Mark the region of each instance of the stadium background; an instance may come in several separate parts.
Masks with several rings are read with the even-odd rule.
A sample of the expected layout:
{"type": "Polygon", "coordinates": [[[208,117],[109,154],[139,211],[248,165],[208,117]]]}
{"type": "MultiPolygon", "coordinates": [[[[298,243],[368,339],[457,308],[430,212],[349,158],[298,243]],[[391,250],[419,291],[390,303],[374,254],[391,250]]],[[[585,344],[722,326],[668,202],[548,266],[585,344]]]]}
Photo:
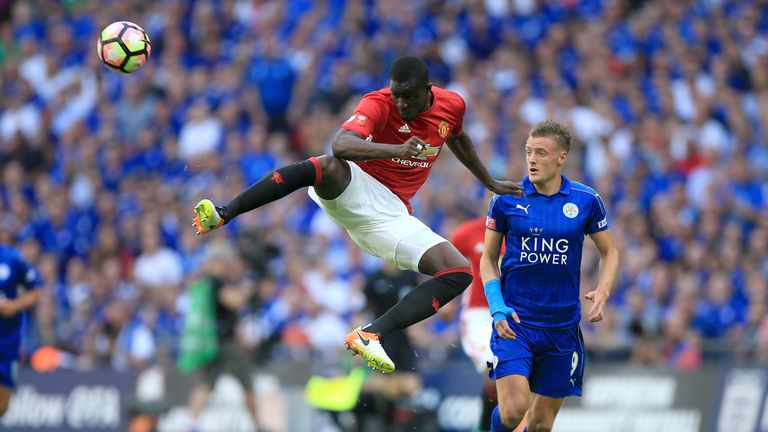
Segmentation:
{"type": "MultiPolygon", "coordinates": [[[[347,329],[365,320],[363,283],[382,263],[361,253],[302,192],[242,217],[217,234],[198,239],[191,228],[192,205],[204,195],[222,202],[278,166],[328,151],[329,138],[363,93],[386,85],[388,65],[401,53],[420,55],[430,65],[433,83],[459,92],[469,101],[465,125],[481,157],[497,176],[520,179],[524,172],[522,145],[530,125],[549,116],[569,122],[578,138],[566,174],[596,187],[604,197],[623,261],[605,321],[597,325],[583,324],[592,372],[620,366],[619,383],[629,366],[685,383],[692,376],[709,376],[679,391],[712,393],[701,412],[722,414],[729,383],[753,388],[756,424],[751,429],[740,421],[719,429],[713,416],[702,419],[701,430],[756,430],[765,387],[764,361],[768,358],[766,182],[768,178],[768,1],[518,0],[454,1],[231,0],[165,1],[0,0],[0,217],[0,240],[18,246],[45,277],[41,301],[26,323],[22,353],[27,366],[41,347],[56,347],[57,356],[40,356],[38,368],[56,367],[63,387],[94,381],[116,384],[126,376],[124,405],[164,400],[172,391],[174,369],[190,284],[206,272],[206,259],[223,261],[229,273],[253,298],[239,315],[238,335],[259,375],[257,388],[274,430],[329,424],[328,416],[307,408],[301,393],[308,374],[341,375],[349,368],[340,344],[347,329]],[[118,19],[140,23],[152,39],[152,58],[141,72],[126,77],[99,65],[94,46],[99,29],[118,19]]],[[[482,207],[480,185],[447,153],[414,201],[415,214],[445,236],[482,207]]],[[[440,375],[439,384],[473,373],[458,347],[458,323],[433,319],[412,329],[422,372],[440,375]]],[[[596,286],[596,253],[588,246],[583,265],[583,289],[596,286]]],[[[239,410],[225,401],[211,407],[215,419],[239,410]]],[[[3,424],[10,430],[22,430],[11,409],[3,424]]]]}

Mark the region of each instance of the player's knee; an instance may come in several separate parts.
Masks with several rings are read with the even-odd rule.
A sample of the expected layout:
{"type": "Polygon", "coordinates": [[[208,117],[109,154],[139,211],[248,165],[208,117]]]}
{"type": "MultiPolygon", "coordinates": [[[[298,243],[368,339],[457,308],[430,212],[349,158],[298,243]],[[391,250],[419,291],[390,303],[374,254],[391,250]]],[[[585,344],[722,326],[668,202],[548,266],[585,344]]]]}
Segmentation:
{"type": "Polygon", "coordinates": [[[340,159],[334,156],[328,155],[322,155],[316,158],[322,172],[323,176],[332,176],[342,170],[344,162],[340,159]]]}
{"type": "MultiPolygon", "coordinates": [[[[524,403],[514,403],[500,404],[499,407],[499,413],[503,424],[509,428],[513,428],[520,424],[526,412],[527,408],[524,403]]],[[[528,432],[531,432],[530,428],[528,432]]]]}
{"type": "Polygon", "coordinates": [[[344,191],[351,180],[351,171],[349,165],[344,161],[336,157],[328,155],[323,155],[313,159],[315,159],[319,168],[320,172],[316,174],[316,184],[315,189],[318,195],[324,199],[335,199],[344,191]]]}
{"type": "Polygon", "coordinates": [[[421,258],[418,265],[418,270],[422,273],[436,275],[443,273],[448,269],[461,268],[466,268],[469,272],[470,265],[469,261],[448,241],[444,241],[427,250],[421,258]]]}

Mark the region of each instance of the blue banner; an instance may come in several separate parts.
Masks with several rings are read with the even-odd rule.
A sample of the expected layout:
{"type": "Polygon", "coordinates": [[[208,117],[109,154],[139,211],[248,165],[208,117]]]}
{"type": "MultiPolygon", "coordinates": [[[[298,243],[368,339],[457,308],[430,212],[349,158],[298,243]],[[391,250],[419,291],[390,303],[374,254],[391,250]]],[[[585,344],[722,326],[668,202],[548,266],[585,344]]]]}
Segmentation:
{"type": "Polygon", "coordinates": [[[50,373],[39,373],[29,370],[22,370],[19,375],[17,388],[12,398],[9,410],[0,420],[0,431],[29,432],[67,432],[71,431],[86,432],[119,432],[127,429],[127,401],[133,390],[131,374],[118,372],[111,370],[83,372],[67,371],[58,371],[50,373]]]}
{"type": "Polygon", "coordinates": [[[484,377],[477,373],[472,363],[468,361],[454,361],[445,364],[436,369],[422,368],[423,390],[419,397],[422,404],[435,410],[437,422],[440,431],[447,432],[469,432],[475,429],[479,421],[482,409],[481,392],[483,388],[484,377]]]}

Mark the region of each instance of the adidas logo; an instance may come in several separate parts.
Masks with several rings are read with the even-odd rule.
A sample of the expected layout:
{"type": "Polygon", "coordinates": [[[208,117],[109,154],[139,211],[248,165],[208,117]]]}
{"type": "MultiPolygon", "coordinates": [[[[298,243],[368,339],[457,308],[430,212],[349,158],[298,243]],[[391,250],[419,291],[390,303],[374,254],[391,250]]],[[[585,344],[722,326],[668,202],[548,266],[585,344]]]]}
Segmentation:
{"type": "Polygon", "coordinates": [[[411,133],[411,131],[407,124],[408,123],[406,123],[397,130],[401,133],[411,133]]]}

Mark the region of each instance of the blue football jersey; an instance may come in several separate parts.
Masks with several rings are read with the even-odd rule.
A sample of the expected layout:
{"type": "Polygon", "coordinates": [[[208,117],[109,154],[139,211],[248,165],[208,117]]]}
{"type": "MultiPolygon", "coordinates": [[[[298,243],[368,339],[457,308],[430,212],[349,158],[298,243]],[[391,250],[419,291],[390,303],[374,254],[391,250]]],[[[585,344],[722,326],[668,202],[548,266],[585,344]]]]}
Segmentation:
{"type": "Polygon", "coordinates": [[[494,196],[490,203],[486,224],[487,228],[505,234],[506,250],[501,263],[501,279],[503,296],[507,305],[515,308],[523,324],[539,327],[552,328],[566,327],[578,322],[580,318],[579,283],[583,243],[585,235],[608,229],[606,210],[602,199],[595,190],[577,182],[571,182],[563,175],[560,191],[552,196],[540,195],[527,177],[521,182],[526,195],[522,197],[511,195],[494,196]]]}
{"type": "MultiPolygon", "coordinates": [[[[25,290],[34,289],[41,284],[39,273],[24,260],[16,249],[6,246],[0,246],[0,302],[18,298],[25,290]]],[[[22,314],[18,314],[10,318],[0,318],[0,356],[18,356],[22,318],[22,314]]]]}

